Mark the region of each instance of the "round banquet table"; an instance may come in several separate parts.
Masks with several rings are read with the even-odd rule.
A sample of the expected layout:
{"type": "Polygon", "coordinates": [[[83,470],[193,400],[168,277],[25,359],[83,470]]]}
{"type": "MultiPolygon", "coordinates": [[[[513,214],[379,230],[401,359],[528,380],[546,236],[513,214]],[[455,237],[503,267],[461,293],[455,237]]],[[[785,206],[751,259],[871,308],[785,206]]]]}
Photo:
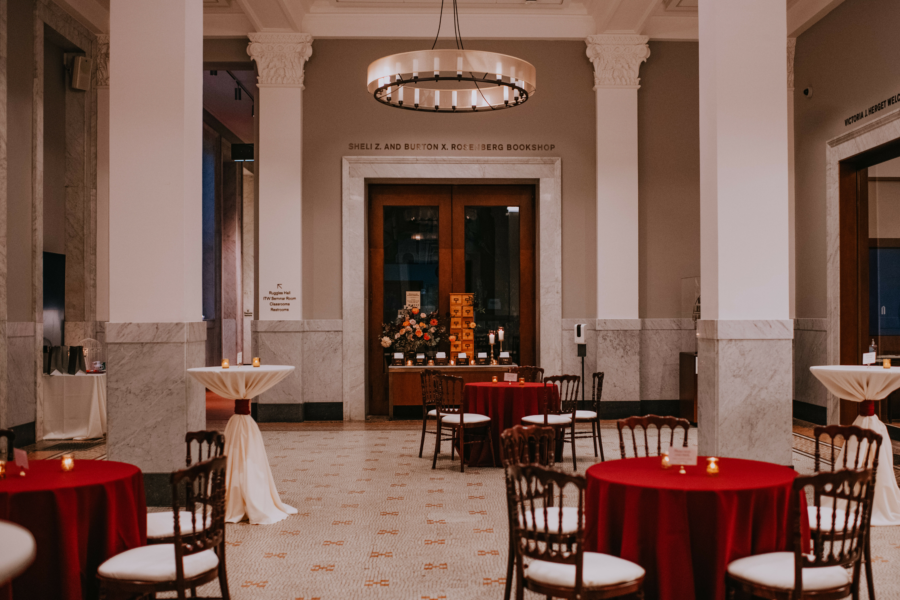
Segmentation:
{"type": "MultiPolygon", "coordinates": [[[[846,366],[819,366],[810,368],[811,372],[833,394],[839,398],[859,403],[858,414],[852,425],[871,430],[881,435],[882,443],[879,453],[871,520],[871,526],[893,526],[900,525],[900,491],[893,470],[893,454],[890,436],[885,425],[874,412],[874,401],[881,400],[900,387],[900,368],[888,368],[844,365],[846,366]]],[[[842,465],[844,452],[848,450],[856,451],[855,442],[851,445],[845,443],[837,461],[842,465]]]]}
{"type": "Polygon", "coordinates": [[[209,389],[220,396],[235,400],[235,413],[230,419],[226,427],[224,452],[227,457],[226,480],[226,522],[239,523],[246,516],[251,524],[273,524],[285,519],[288,515],[297,514],[297,509],[281,502],[268,462],[264,442],[257,424],[250,415],[250,400],[283,380],[294,370],[294,366],[266,365],[259,367],[245,366],[196,368],[188,369],[189,373],[209,389]]]}
{"type": "Polygon", "coordinates": [[[118,554],[146,543],[146,506],[142,472],[133,465],[110,461],[76,460],[73,472],[61,472],[59,460],[31,460],[25,477],[20,477],[16,465],[7,462],[7,478],[0,481],[0,518],[21,525],[34,536],[36,551],[34,563],[8,585],[0,588],[0,599],[30,599],[79,600],[96,597],[98,590],[96,570],[104,561],[118,554]]]}
{"type": "MultiPolygon", "coordinates": [[[[540,398],[545,386],[541,383],[528,383],[524,385],[508,382],[469,383],[465,385],[464,412],[481,414],[491,417],[491,435],[498,467],[500,464],[500,434],[505,430],[522,423],[522,418],[531,415],[542,414],[540,398]]],[[[470,456],[470,462],[474,465],[488,465],[491,459],[488,449],[484,449],[479,456],[470,456]]],[[[559,408],[559,394],[557,386],[552,385],[551,409],[559,408]]],[[[556,448],[556,461],[561,460],[562,448],[562,436],[558,436],[556,448]]]]}
{"type": "MultiPolygon", "coordinates": [[[[585,550],[614,555],[641,565],[646,570],[645,591],[647,599],[680,600],[687,598],[725,600],[725,570],[731,561],[755,554],[793,549],[789,501],[795,473],[792,469],[774,464],[733,458],[720,458],[720,476],[712,478],[705,473],[706,457],[699,457],[697,466],[686,466],[687,475],[680,475],[677,467],[661,470],[659,456],[608,461],[588,468],[585,507],[585,550]]],[[[801,507],[805,515],[805,498],[801,498],[801,507]]]]}

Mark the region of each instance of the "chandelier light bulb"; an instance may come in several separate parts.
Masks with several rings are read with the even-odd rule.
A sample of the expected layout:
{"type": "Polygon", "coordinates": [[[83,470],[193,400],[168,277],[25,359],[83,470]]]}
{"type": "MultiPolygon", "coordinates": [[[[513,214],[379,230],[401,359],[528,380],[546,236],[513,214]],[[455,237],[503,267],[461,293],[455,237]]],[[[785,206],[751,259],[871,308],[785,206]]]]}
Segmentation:
{"type": "Polygon", "coordinates": [[[440,91],[435,89],[434,102],[435,109],[438,109],[440,105],[440,91]]]}
{"type": "Polygon", "coordinates": [[[420,89],[416,88],[414,94],[414,104],[417,109],[419,105],[419,90],[420,89]]]}
{"type": "Polygon", "coordinates": [[[440,76],[440,59],[436,56],[434,59],[434,75],[436,78],[440,76]]]}
{"type": "Polygon", "coordinates": [[[452,109],[455,110],[457,106],[457,91],[453,89],[452,94],[452,109]]]}
{"type": "Polygon", "coordinates": [[[398,102],[401,107],[403,104],[404,87],[400,86],[398,88],[398,102]]]}
{"type": "Polygon", "coordinates": [[[496,78],[497,82],[502,80],[502,63],[498,61],[496,64],[496,68],[495,70],[496,74],[496,78]]]}
{"type": "Polygon", "coordinates": [[[413,79],[418,79],[418,59],[413,59],[413,79]]]}
{"type": "Polygon", "coordinates": [[[457,57],[457,76],[459,77],[462,75],[463,61],[462,57],[460,56],[461,57],[457,57]]]}
{"type": "Polygon", "coordinates": [[[476,90],[472,90],[471,95],[471,105],[474,111],[476,109],[477,105],[477,92],[476,90]]]}
{"type": "Polygon", "coordinates": [[[503,86],[503,96],[504,104],[508,104],[509,100],[509,89],[507,86],[503,86]]]}

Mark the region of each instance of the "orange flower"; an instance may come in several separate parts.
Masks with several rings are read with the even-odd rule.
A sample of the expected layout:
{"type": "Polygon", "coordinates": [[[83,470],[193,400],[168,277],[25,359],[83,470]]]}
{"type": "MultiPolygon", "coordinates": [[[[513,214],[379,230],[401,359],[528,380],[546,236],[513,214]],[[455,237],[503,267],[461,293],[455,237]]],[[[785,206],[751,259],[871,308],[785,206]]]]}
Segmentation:
{"type": "Polygon", "coordinates": [[[454,342],[457,340],[457,336],[453,335],[450,335],[448,339],[449,339],[450,342],[454,342]]]}
{"type": "Polygon", "coordinates": [[[418,324],[419,328],[424,329],[427,325],[423,322],[419,322],[418,324]]]}
{"type": "Polygon", "coordinates": [[[437,326],[438,324],[438,320],[436,319],[431,319],[430,324],[432,326],[437,326]]]}
{"type": "Polygon", "coordinates": [[[428,341],[429,340],[432,338],[427,334],[424,334],[424,340],[428,341]]]}
{"type": "Polygon", "coordinates": [[[418,337],[422,337],[423,335],[422,331],[420,330],[416,330],[415,335],[418,337]]]}
{"type": "Polygon", "coordinates": [[[474,321],[470,323],[470,327],[473,329],[477,328],[476,327],[476,323],[474,321]]]}
{"type": "Polygon", "coordinates": [[[410,324],[409,320],[405,320],[403,323],[403,327],[408,327],[410,324]]]}
{"type": "Polygon", "coordinates": [[[418,308],[412,308],[411,312],[412,312],[413,315],[417,315],[420,312],[418,308]]]}

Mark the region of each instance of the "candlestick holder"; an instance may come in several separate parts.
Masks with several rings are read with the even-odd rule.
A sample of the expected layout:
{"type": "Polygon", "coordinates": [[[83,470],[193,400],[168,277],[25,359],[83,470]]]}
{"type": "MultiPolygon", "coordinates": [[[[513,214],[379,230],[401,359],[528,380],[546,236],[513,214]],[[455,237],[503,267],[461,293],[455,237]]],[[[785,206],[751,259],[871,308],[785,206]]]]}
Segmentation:
{"type": "Polygon", "coordinates": [[[491,343],[490,346],[490,364],[493,365],[497,365],[498,363],[496,359],[494,357],[494,351],[493,349],[495,344],[491,343]]]}

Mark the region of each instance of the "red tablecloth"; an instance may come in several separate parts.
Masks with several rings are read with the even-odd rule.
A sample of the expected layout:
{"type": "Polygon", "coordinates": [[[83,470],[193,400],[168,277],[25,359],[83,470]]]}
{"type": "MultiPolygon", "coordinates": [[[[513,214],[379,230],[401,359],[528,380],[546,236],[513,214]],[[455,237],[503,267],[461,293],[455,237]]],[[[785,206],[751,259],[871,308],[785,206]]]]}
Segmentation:
{"type": "Polygon", "coordinates": [[[9,470],[16,472],[0,482],[0,518],[22,525],[34,535],[37,549],[35,562],[10,585],[0,588],[0,599],[79,600],[97,596],[96,570],[102,562],[120,552],[146,544],[146,507],[142,473],[136,466],[108,461],[76,460],[74,470],[67,473],[61,472],[59,460],[32,461],[25,477],[18,476],[15,466],[8,465],[9,470]]]}
{"type": "Polygon", "coordinates": [[[795,472],[789,468],[769,463],[729,458],[720,459],[720,476],[711,478],[705,474],[706,459],[700,456],[697,466],[687,466],[687,475],[679,475],[677,467],[663,471],[658,457],[610,461],[592,466],[587,471],[585,550],[612,554],[639,564],[646,570],[645,589],[647,599],[682,600],[690,598],[724,600],[726,567],[731,561],[754,554],[793,549],[789,502],[795,472]]]}
{"type": "MultiPolygon", "coordinates": [[[[498,466],[500,466],[500,433],[506,429],[521,424],[523,416],[541,414],[540,395],[543,391],[544,385],[540,383],[528,383],[524,384],[501,382],[496,383],[470,383],[465,385],[465,397],[464,412],[482,414],[491,417],[491,434],[498,466]]],[[[554,385],[552,389],[551,408],[559,408],[559,389],[554,385]]],[[[473,458],[471,462],[478,464],[490,464],[490,456],[485,450],[478,461],[473,458]]]]}

